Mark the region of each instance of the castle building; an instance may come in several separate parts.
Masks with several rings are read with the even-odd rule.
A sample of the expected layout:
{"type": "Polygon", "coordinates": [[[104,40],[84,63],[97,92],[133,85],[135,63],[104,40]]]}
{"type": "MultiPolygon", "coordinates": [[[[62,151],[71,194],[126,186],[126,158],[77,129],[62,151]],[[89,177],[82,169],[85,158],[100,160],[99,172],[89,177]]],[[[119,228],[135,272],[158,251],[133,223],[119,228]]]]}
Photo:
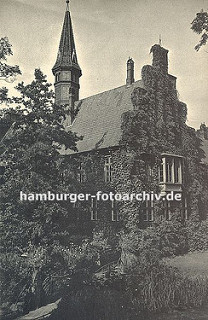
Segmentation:
{"type": "MultiPolygon", "coordinates": [[[[130,223],[142,228],[159,224],[165,221],[165,225],[177,220],[185,226],[189,247],[192,251],[203,247],[198,234],[206,234],[208,199],[208,129],[204,123],[197,132],[186,124],[187,108],[185,104],[179,100],[177,89],[177,78],[168,72],[168,51],[159,44],[153,45],[150,51],[152,55],[152,65],[146,65],[142,67],[140,81],[134,78],[134,62],[132,58],[128,59],[126,65],[126,78],[122,86],[82,99],[79,96],[80,85],[79,80],[82,75],[82,71],[79,65],[68,2],[67,7],[65,14],[57,58],[52,69],[55,80],[55,104],[66,106],[67,116],[64,123],[65,129],[74,132],[81,138],[77,143],[77,151],[61,149],[60,154],[65,166],[63,179],[65,174],[73,175],[74,183],[77,193],[92,194],[88,200],[75,202],[72,214],[80,228],[79,239],[93,231],[104,232],[108,239],[113,238],[122,227],[127,228],[130,223]],[[180,195],[180,199],[167,199],[168,194],[180,195]],[[150,195],[161,195],[160,201],[150,195]],[[136,198],[138,194],[146,196],[136,198]],[[95,197],[99,192],[100,198],[95,197]],[[122,199],[119,195],[126,195],[122,199]],[[106,196],[101,199],[101,194],[106,196]],[[109,194],[114,195],[112,199],[109,194]]],[[[6,146],[4,139],[13,132],[12,124],[15,120],[8,121],[2,117],[1,121],[0,144],[0,154],[4,153],[6,146]]],[[[4,179],[5,163],[1,162],[0,167],[0,184],[4,179]]]]}
{"type": "MultiPolygon", "coordinates": [[[[174,125],[179,127],[179,134],[182,135],[182,129],[186,120],[186,106],[178,100],[176,88],[176,77],[168,73],[168,50],[156,44],[151,49],[153,56],[152,66],[145,66],[142,71],[142,79],[134,81],[134,62],[132,58],[128,58],[126,82],[123,86],[79,100],[79,79],[82,73],[78,62],[69,7],[67,3],[67,6],[56,63],[52,70],[55,77],[56,104],[65,104],[69,110],[69,115],[65,123],[66,130],[70,129],[84,138],[77,143],[78,152],[74,153],[70,150],[62,150],[62,154],[66,157],[74,157],[78,160],[77,175],[79,182],[86,187],[84,189],[95,194],[99,190],[110,190],[116,192],[141,192],[134,184],[135,176],[139,177],[141,170],[145,172],[146,182],[137,182],[140,187],[150,191],[156,190],[165,195],[170,192],[183,194],[181,203],[164,201],[161,208],[160,219],[170,220],[176,205],[180,207],[182,219],[187,220],[189,215],[184,172],[185,160],[181,145],[175,146],[173,141],[165,142],[159,153],[156,157],[148,146],[138,153],[136,149],[130,147],[131,143],[125,141],[124,132],[124,118],[127,113],[136,114],[144,107],[148,107],[149,94],[155,95],[154,100],[160,95],[164,95],[159,103],[153,101],[153,111],[158,118],[157,123],[162,122],[163,132],[167,135],[164,130],[168,123],[174,120],[174,125]],[[160,90],[154,90],[146,79],[152,75],[160,86],[168,85],[160,90]],[[135,153],[133,163],[129,164],[129,160],[135,153]],[[167,101],[172,99],[172,105],[167,101]]],[[[154,222],[155,217],[153,201],[148,199],[142,202],[139,207],[141,224],[154,222]]],[[[119,220],[118,208],[112,200],[109,205],[105,204],[106,208],[105,219],[115,222],[119,220]]],[[[90,205],[90,217],[91,221],[99,220],[104,206],[92,199],[90,205]]],[[[153,125],[152,119],[145,119],[147,127],[153,125]]],[[[134,139],[139,139],[140,131],[134,133],[134,139]]],[[[182,140],[180,135],[176,140],[182,140]]],[[[138,127],[143,125],[138,122],[138,127]]],[[[151,133],[147,130],[147,135],[151,133]]]]}
{"type": "MultiPolygon", "coordinates": [[[[55,87],[56,103],[66,105],[69,115],[65,122],[66,130],[71,130],[84,138],[77,142],[78,153],[67,149],[61,152],[64,157],[73,157],[78,161],[75,170],[75,175],[85,191],[94,194],[101,189],[115,192],[126,193],[138,192],[142,190],[158,192],[164,196],[171,192],[181,194],[181,201],[165,201],[160,204],[160,210],[156,209],[153,201],[148,199],[139,204],[136,210],[140,212],[140,225],[151,223],[156,219],[155,212],[159,212],[159,219],[171,220],[175,210],[179,208],[182,220],[186,221],[193,210],[200,215],[200,208],[206,206],[195,202],[192,198],[193,194],[188,177],[191,167],[200,165],[201,159],[196,160],[186,158],[191,151],[191,140],[197,139],[194,129],[187,127],[186,122],[186,105],[179,100],[176,88],[176,77],[168,73],[168,51],[159,44],[152,46],[151,51],[153,55],[152,66],[143,66],[141,80],[134,80],[134,62],[132,58],[128,58],[126,82],[123,86],[94,95],[84,99],[79,99],[79,79],[82,74],[78,61],[68,1],[56,62],[52,70],[55,78],[55,87]]],[[[94,197],[89,204],[89,213],[88,218],[92,221],[99,221],[105,216],[104,220],[117,222],[122,211],[122,205],[115,200],[101,205],[94,197]]],[[[136,206],[135,202],[131,203],[129,209],[136,206]]],[[[194,153],[198,152],[195,148],[194,153]]]]}

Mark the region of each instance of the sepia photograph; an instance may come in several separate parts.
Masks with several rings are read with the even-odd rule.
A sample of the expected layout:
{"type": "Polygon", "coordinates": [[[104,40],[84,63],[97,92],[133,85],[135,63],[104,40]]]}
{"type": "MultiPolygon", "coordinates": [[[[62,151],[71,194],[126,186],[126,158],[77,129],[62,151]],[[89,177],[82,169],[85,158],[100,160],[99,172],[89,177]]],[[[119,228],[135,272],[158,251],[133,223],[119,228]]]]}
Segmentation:
{"type": "Polygon", "coordinates": [[[208,0],[8,0],[0,0],[0,287],[0,320],[208,320],[208,71],[208,0]]]}

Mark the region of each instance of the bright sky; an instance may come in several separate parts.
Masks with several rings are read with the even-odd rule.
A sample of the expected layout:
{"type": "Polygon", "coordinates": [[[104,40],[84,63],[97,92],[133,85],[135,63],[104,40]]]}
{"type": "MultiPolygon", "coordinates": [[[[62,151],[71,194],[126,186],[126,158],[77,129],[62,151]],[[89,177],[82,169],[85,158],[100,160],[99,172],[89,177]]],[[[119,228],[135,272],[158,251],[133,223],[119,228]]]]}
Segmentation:
{"type": "MultiPolygon", "coordinates": [[[[203,122],[208,123],[208,72],[208,45],[197,52],[193,49],[200,37],[191,31],[190,25],[195,16],[201,9],[208,10],[208,0],[83,0],[70,0],[70,6],[78,58],[83,74],[81,81],[80,99],[124,84],[126,76],[126,61],[130,55],[135,61],[135,80],[140,79],[140,72],[143,65],[151,63],[150,49],[153,44],[158,43],[159,35],[162,34],[162,45],[169,50],[169,72],[177,77],[177,87],[181,100],[188,105],[188,124],[196,128],[203,122]]],[[[32,80],[35,67],[40,67],[47,76],[50,83],[54,82],[51,69],[55,62],[62,28],[66,5],[65,0],[0,0],[0,37],[7,36],[13,46],[14,56],[8,60],[8,64],[18,64],[23,74],[18,80],[28,82],[32,80]]],[[[2,80],[0,85],[5,85],[2,80]]]]}

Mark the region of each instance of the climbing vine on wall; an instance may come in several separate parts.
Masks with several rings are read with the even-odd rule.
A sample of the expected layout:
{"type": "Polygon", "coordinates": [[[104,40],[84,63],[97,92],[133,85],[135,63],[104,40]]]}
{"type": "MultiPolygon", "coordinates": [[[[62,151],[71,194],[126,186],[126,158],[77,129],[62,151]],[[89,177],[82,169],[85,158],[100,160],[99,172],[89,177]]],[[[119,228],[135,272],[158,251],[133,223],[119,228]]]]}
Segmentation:
{"type": "MultiPolygon", "coordinates": [[[[186,125],[187,108],[185,104],[179,101],[175,84],[176,78],[166,73],[158,67],[148,66],[144,66],[142,70],[142,79],[144,84],[144,88],[135,88],[132,94],[132,102],[135,110],[126,112],[122,118],[122,135],[121,145],[128,149],[132,156],[131,161],[127,160],[130,173],[133,166],[140,161],[140,171],[143,166],[144,171],[143,174],[138,174],[134,180],[129,175],[129,179],[134,182],[133,190],[135,185],[140,185],[146,191],[158,191],[158,167],[160,159],[160,154],[165,153],[176,154],[184,157],[185,161],[184,166],[184,175],[185,179],[184,192],[187,196],[189,200],[189,221],[184,224],[184,221],[173,221],[168,225],[181,224],[175,229],[179,234],[181,228],[181,238],[178,239],[178,243],[184,242],[184,248],[188,248],[185,243],[184,234],[188,240],[199,230],[200,222],[206,215],[205,210],[207,199],[206,195],[207,186],[206,182],[207,168],[201,166],[201,160],[203,156],[203,152],[200,146],[200,140],[196,135],[195,130],[186,125]],[[148,178],[148,173],[145,169],[145,164],[150,157],[152,164],[155,169],[155,175],[150,184],[148,178]],[[197,221],[199,228],[194,227],[190,221],[197,221]]],[[[157,203],[155,207],[155,215],[162,213],[161,204],[157,203]]],[[[194,243],[189,241],[189,248],[194,249],[194,243]]],[[[160,221],[160,234],[166,229],[161,227],[162,223],[160,221]]],[[[135,223],[130,224],[130,230],[135,228],[135,223]]],[[[125,215],[129,215],[128,209],[125,209],[125,215]]],[[[169,226],[166,231],[170,232],[169,226]]],[[[134,210],[138,211],[138,207],[134,210]]],[[[156,223],[158,221],[156,216],[156,223]]]]}

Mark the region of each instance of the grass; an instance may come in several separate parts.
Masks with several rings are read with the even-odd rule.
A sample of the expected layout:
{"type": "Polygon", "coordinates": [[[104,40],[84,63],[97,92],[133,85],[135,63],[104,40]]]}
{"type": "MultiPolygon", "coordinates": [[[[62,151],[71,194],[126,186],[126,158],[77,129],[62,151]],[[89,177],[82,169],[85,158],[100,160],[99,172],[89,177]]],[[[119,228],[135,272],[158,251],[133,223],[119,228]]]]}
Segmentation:
{"type": "Polygon", "coordinates": [[[151,316],[148,320],[190,320],[207,320],[208,318],[208,306],[198,309],[191,309],[178,311],[176,310],[169,313],[160,313],[160,315],[154,314],[156,315],[151,316]]]}
{"type": "Polygon", "coordinates": [[[189,253],[185,255],[172,258],[168,259],[165,259],[165,263],[170,266],[175,267],[183,274],[189,276],[197,276],[208,277],[208,251],[202,252],[200,252],[196,251],[198,252],[189,253]]]}
{"type": "MultiPolygon", "coordinates": [[[[164,259],[165,264],[169,266],[177,268],[181,274],[185,277],[193,280],[193,284],[196,283],[194,291],[198,288],[198,290],[200,286],[202,290],[204,286],[204,296],[208,290],[206,284],[208,280],[208,251],[201,252],[197,251],[198,252],[194,252],[181,256],[177,256],[173,258],[168,258],[164,259]]],[[[208,304],[200,307],[200,302],[198,308],[183,310],[176,310],[172,312],[163,314],[161,313],[159,317],[155,316],[155,320],[166,320],[167,318],[170,320],[208,320],[208,304]]],[[[199,293],[196,297],[198,298],[199,293]]]]}

